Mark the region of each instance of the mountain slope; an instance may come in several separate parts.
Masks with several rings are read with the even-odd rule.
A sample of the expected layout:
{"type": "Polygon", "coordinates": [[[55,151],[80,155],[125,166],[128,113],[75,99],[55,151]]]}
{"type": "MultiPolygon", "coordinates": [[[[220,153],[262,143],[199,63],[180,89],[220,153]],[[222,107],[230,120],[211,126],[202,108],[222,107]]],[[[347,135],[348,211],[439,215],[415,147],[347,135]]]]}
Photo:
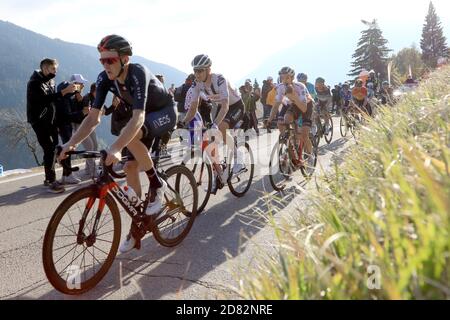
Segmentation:
{"type": "MultiPolygon", "coordinates": [[[[39,68],[40,61],[45,57],[56,58],[60,64],[56,79],[56,83],[69,79],[71,74],[80,73],[91,82],[95,81],[102,68],[98,60],[98,53],[95,47],[79,44],[70,43],[57,39],[53,39],[0,20],[0,110],[6,108],[10,109],[25,110],[26,106],[26,88],[27,82],[34,70],[39,68]]],[[[0,162],[6,169],[25,168],[35,165],[31,155],[24,146],[19,146],[15,149],[5,151],[5,139],[0,136],[0,145],[4,146],[0,156],[0,162]]],[[[144,64],[155,74],[160,73],[164,75],[168,86],[172,83],[178,85],[184,82],[186,74],[165,64],[157,63],[138,56],[133,56],[131,61],[144,64]]],[[[110,128],[109,119],[104,119],[98,131],[99,137],[108,144],[114,139],[109,133],[110,128]]]]}

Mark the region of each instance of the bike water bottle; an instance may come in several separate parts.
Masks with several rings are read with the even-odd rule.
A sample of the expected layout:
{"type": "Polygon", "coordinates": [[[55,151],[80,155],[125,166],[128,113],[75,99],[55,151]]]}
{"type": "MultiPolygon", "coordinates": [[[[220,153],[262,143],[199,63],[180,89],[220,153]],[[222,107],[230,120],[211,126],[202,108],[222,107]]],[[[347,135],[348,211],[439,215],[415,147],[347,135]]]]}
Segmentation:
{"type": "Polygon", "coordinates": [[[0,163],[0,177],[3,176],[3,167],[0,163]]]}

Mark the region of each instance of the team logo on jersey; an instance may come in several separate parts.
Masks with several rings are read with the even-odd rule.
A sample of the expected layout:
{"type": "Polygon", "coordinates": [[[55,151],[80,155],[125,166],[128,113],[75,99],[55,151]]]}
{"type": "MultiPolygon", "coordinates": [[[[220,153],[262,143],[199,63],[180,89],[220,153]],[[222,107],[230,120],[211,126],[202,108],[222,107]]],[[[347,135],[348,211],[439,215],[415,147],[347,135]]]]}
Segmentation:
{"type": "Polygon", "coordinates": [[[225,79],[222,75],[218,75],[217,83],[219,87],[223,84],[224,84],[226,80],[225,79]]]}

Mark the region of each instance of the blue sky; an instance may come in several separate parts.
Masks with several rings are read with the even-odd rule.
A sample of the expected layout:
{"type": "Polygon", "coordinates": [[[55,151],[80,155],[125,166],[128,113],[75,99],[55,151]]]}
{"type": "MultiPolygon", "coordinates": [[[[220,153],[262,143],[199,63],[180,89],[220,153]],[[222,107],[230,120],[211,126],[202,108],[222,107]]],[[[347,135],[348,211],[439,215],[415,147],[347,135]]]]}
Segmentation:
{"type": "MultiPolygon", "coordinates": [[[[225,1],[207,0],[164,0],[93,1],[89,0],[67,1],[42,0],[38,1],[2,0],[0,4],[0,18],[52,38],[95,46],[104,35],[114,33],[127,37],[133,44],[135,53],[151,60],[168,64],[185,72],[190,72],[190,62],[197,53],[208,53],[213,60],[213,68],[235,82],[255,72],[273,56],[283,56],[283,65],[301,64],[297,56],[289,56],[289,48],[303,45],[313,52],[315,48],[307,45],[308,39],[323,40],[336,33],[344,39],[358,39],[363,26],[360,20],[377,18],[380,26],[392,49],[398,50],[413,43],[419,43],[421,31],[428,8],[429,0],[375,0],[308,1],[286,0],[281,2],[264,0],[254,1],[230,0],[225,1]]],[[[446,0],[433,0],[434,4],[443,24],[446,36],[450,38],[450,2],[446,0]]],[[[356,42],[343,48],[335,48],[342,51],[342,65],[349,65],[351,54],[356,49],[356,42]]],[[[318,47],[317,59],[325,59],[334,52],[322,53],[318,47]]],[[[308,65],[312,70],[315,66],[308,65]]]]}

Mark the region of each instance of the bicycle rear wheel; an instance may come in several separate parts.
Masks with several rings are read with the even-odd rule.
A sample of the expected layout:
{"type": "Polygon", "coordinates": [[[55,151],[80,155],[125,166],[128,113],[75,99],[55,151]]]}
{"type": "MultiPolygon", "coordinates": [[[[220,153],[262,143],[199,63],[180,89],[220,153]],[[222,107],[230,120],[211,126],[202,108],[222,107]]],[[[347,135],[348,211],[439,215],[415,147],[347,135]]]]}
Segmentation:
{"type": "Polygon", "coordinates": [[[167,183],[168,187],[164,196],[165,201],[162,212],[153,224],[152,230],[155,238],[161,245],[168,247],[173,247],[181,243],[188,234],[193,224],[197,214],[198,196],[197,183],[191,171],[183,165],[178,165],[168,169],[163,176],[167,183]]]}
{"type": "Polygon", "coordinates": [[[229,178],[227,182],[230,190],[233,195],[237,197],[243,197],[247,193],[250,188],[253,179],[254,173],[254,159],[249,145],[246,142],[244,146],[239,146],[237,150],[237,156],[233,155],[231,158],[232,160],[228,166],[228,172],[229,178]]]}
{"type": "Polygon", "coordinates": [[[121,222],[119,210],[112,196],[108,194],[105,198],[105,206],[99,202],[97,187],[93,185],[79,190],[68,196],[55,211],[48,225],[44,238],[42,255],[44,271],[49,281],[55,289],[65,294],[74,295],[79,295],[89,290],[99,283],[112,265],[118,249],[121,233],[121,222]],[[99,209],[100,211],[99,220],[95,220],[99,209]]]}

